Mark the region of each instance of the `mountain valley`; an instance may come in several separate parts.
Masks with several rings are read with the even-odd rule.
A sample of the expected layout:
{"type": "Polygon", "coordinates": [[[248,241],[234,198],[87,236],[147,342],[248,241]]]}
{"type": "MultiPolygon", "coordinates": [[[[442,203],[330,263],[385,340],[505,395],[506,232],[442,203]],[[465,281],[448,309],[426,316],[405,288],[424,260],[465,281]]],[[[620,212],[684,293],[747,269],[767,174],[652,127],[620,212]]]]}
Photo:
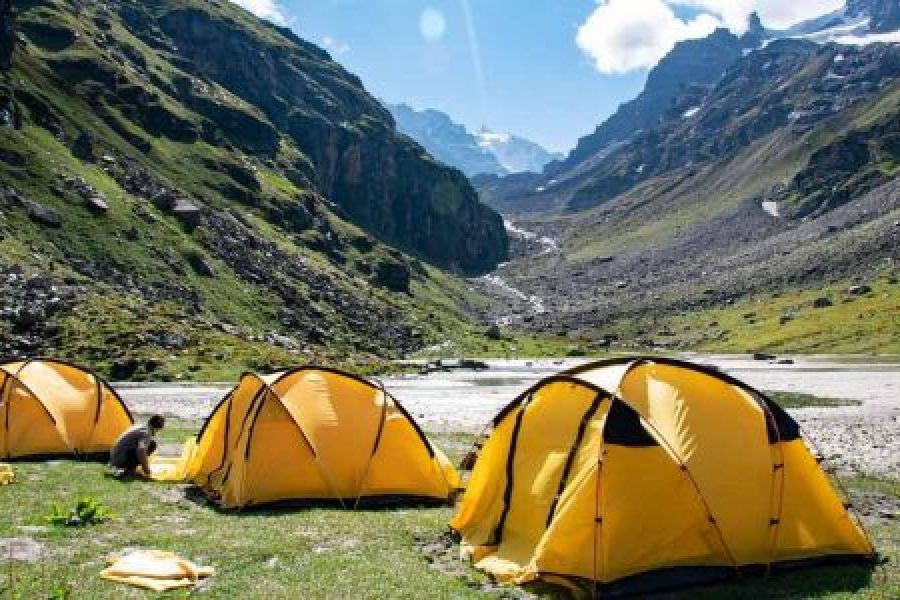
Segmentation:
{"type": "Polygon", "coordinates": [[[209,376],[226,361],[234,371],[311,360],[378,361],[417,349],[466,324],[465,305],[480,301],[448,273],[473,274],[487,272],[507,256],[507,238],[500,217],[481,203],[463,175],[432,160],[419,145],[396,132],[392,116],[323,50],[224,1],[184,0],[149,3],[127,0],[90,4],[76,0],[32,0],[3,7],[0,97],[0,295],[0,355],[50,354],[90,362],[116,378],[209,376]]]}
{"type": "Polygon", "coordinates": [[[472,133],[442,113],[381,104],[324,50],[223,0],[109,1],[29,0],[0,8],[0,355],[54,354],[90,363],[117,379],[211,378],[305,361],[346,362],[365,370],[411,354],[600,353],[608,348],[873,352],[900,351],[894,336],[900,308],[897,262],[900,258],[900,43],[875,42],[900,30],[890,1],[853,0],[842,10],[779,33],[754,18],[742,36],[720,29],[706,38],[681,42],[649,73],[644,91],[581,140],[568,156],[555,155],[521,137],[484,130],[472,133]],[[854,44],[834,41],[853,34],[854,44]]]}
{"type": "Polygon", "coordinates": [[[552,164],[541,174],[475,178],[482,199],[508,216],[516,229],[531,232],[529,239],[511,232],[514,259],[494,274],[508,289],[480,281],[479,289],[497,299],[498,307],[488,315],[538,332],[564,334],[576,348],[634,347],[749,351],[767,349],[802,351],[897,351],[896,330],[900,300],[897,282],[900,257],[900,149],[897,145],[900,117],[900,45],[887,43],[848,45],[789,38],[777,39],[758,22],[740,39],[721,29],[706,39],[680,43],[650,74],[644,92],[586,137],[564,161],[552,164]],[[712,55],[729,62],[720,78],[687,66],[712,55]],[[549,252],[534,239],[552,239],[559,249],[549,252]],[[541,298],[542,312],[533,311],[534,298],[541,298]],[[740,311],[748,317],[732,319],[728,315],[740,311]]]}

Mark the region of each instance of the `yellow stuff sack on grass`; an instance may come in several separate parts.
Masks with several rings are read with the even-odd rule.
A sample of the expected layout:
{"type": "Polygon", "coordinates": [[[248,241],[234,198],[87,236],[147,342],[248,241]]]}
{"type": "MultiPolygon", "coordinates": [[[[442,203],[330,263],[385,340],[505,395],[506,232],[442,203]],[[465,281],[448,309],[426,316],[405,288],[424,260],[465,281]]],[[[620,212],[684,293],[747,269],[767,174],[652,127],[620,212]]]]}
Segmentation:
{"type": "Polygon", "coordinates": [[[12,484],[15,480],[15,476],[11,465],[4,463],[0,463],[0,486],[5,485],[12,484]]]}
{"type": "Polygon", "coordinates": [[[152,550],[136,550],[117,558],[111,559],[111,565],[100,573],[101,578],[159,592],[174,589],[194,586],[201,580],[214,574],[213,567],[201,567],[171,552],[152,550]]]}
{"type": "Polygon", "coordinates": [[[188,468],[193,460],[196,450],[196,440],[190,437],[185,443],[180,457],[150,456],[149,463],[151,471],[150,480],[162,482],[185,482],[188,478],[188,468]]]}

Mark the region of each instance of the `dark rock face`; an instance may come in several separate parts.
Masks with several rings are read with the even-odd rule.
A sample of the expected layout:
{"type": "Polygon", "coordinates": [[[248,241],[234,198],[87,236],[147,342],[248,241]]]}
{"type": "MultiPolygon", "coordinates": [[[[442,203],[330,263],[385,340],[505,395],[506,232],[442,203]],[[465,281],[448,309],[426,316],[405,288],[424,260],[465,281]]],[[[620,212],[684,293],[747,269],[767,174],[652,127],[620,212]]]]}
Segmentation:
{"type": "Polygon", "coordinates": [[[802,200],[793,207],[789,214],[796,218],[816,216],[842,205],[887,181],[888,177],[880,167],[900,162],[900,120],[893,116],[864,130],[857,130],[825,146],[814,153],[806,167],[795,176],[786,195],[793,193],[802,200]]]}
{"type": "Polygon", "coordinates": [[[409,293],[411,274],[409,267],[404,263],[397,261],[385,260],[376,265],[374,271],[374,277],[377,284],[393,291],[409,293]]]}
{"type": "Polygon", "coordinates": [[[181,55],[181,68],[204,80],[210,80],[260,110],[265,120],[245,114],[240,121],[197,99],[192,87],[180,84],[178,92],[184,102],[214,122],[228,121],[231,136],[262,152],[274,152],[276,129],[289,135],[314,165],[312,185],[324,196],[332,199],[358,224],[384,240],[445,267],[472,274],[488,270],[507,257],[508,244],[500,216],[481,204],[464,176],[429,159],[419,145],[396,132],[390,114],[365,91],[358,79],[335,64],[322,50],[291,35],[280,44],[272,44],[228,21],[217,19],[203,9],[162,9],[157,16],[130,5],[124,13],[133,32],[150,43],[157,43],[154,21],[181,55]]]}
{"type": "Polygon", "coordinates": [[[0,70],[6,70],[10,68],[12,57],[16,44],[15,21],[15,16],[12,9],[12,0],[0,0],[0,70]]]}

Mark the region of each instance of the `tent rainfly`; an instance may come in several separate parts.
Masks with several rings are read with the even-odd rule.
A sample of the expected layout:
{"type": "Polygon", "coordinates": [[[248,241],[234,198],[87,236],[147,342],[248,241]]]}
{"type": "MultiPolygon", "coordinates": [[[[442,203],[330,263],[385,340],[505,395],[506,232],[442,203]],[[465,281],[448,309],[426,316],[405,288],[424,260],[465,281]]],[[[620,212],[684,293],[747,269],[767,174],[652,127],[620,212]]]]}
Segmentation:
{"type": "Polygon", "coordinates": [[[351,506],[376,498],[415,498],[448,502],[459,487],[458,474],[441,451],[432,445],[404,407],[381,386],[360,377],[321,367],[301,367],[267,376],[246,373],[235,388],[225,396],[207,420],[196,439],[189,441],[173,478],[195,483],[226,509],[273,503],[309,500],[332,500],[351,506]]]}
{"type": "Polygon", "coordinates": [[[874,548],[802,440],[797,423],[784,410],[761,393],[714,368],[661,358],[623,358],[586,365],[542,380],[503,409],[493,421],[451,527],[461,535],[463,549],[478,567],[504,582],[521,583],[543,579],[597,594],[642,592],[736,574],[828,560],[865,560],[873,557],[874,548]]]}
{"type": "Polygon", "coordinates": [[[119,396],[99,375],[83,368],[58,360],[43,358],[0,363],[0,459],[8,459],[74,455],[101,455],[107,453],[116,440],[133,422],[131,415],[119,396]]]}

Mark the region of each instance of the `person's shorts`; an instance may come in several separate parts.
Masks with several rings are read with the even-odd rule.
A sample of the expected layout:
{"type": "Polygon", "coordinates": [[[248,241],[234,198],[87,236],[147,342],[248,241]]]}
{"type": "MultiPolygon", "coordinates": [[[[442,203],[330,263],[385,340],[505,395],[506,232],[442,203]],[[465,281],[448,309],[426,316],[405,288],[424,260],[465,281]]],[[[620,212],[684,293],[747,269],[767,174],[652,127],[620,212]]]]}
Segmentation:
{"type": "MultiPolygon", "coordinates": [[[[129,451],[123,464],[119,465],[109,465],[113,468],[124,473],[133,473],[141,465],[137,455],[137,450],[135,449],[129,451]]],[[[157,443],[154,441],[150,441],[148,447],[147,455],[151,455],[157,450],[157,443]]]]}

